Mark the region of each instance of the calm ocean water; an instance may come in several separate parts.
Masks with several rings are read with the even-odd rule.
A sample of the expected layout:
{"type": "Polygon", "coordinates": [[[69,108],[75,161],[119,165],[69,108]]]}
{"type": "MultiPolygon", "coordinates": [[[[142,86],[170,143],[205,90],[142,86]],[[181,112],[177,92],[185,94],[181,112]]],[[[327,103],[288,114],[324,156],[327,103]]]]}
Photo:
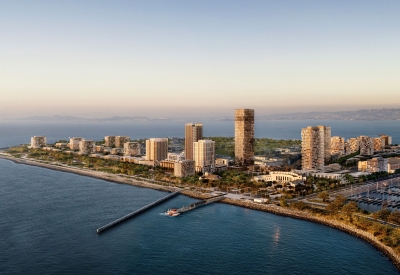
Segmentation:
{"type": "MultiPolygon", "coordinates": [[[[136,122],[101,123],[97,122],[62,122],[64,123],[44,122],[16,122],[8,123],[4,122],[0,123],[0,148],[7,146],[30,142],[30,137],[36,135],[43,135],[47,136],[49,142],[54,142],[61,139],[67,139],[74,136],[90,139],[100,140],[107,135],[127,135],[134,139],[157,137],[184,137],[184,121],[159,121],[141,122],[136,122]]],[[[332,135],[342,136],[346,138],[355,137],[362,135],[378,136],[380,134],[386,134],[392,136],[394,143],[400,143],[400,121],[255,121],[255,136],[259,138],[290,139],[300,139],[300,132],[302,127],[317,125],[326,125],[332,127],[332,135]]],[[[204,132],[204,136],[234,136],[234,121],[203,121],[204,132]]]]}
{"type": "MultiPolygon", "coordinates": [[[[191,212],[174,219],[160,214],[169,208],[187,205],[196,200],[183,196],[179,196],[146,212],[134,219],[126,222],[101,235],[94,233],[97,228],[152,201],[165,195],[163,192],[112,183],[96,179],[29,166],[19,165],[0,159],[0,245],[0,274],[227,274],[278,274],[397,274],[397,270],[385,257],[366,242],[337,230],[321,225],[223,204],[214,204],[191,212]]],[[[183,122],[161,122],[103,123],[0,123],[0,147],[28,143],[32,135],[47,135],[49,142],[76,136],[99,140],[105,135],[128,135],[134,138],[183,136],[183,122]]],[[[386,134],[393,135],[393,142],[400,142],[399,128],[400,122],[304,121],[256,121],[256,137],[300,139],[300,128],[310,125],[324,124],[331,126],[333,135],[350,136],[386,134]]],[[[233,122],[213,122],[204,122],[204,135],[209,136],[233,136],[233,122]]]]}
{"type": "Polygon", "coordinates": [[[100,235],[94,233],[97,228],[158,198],[165,196],[163,192],[107,182],[101,180],[29,166],[19,165],[0,159],[0,245],[0,274],[283,274],[398,274],[388,259],[366,242],[335,229],[322,225],[218,203],[200,208],[176,218],[168,217],[160,214],[169,208],[188,205],[196,200],[183,196],[178,196],[100,235]]]}

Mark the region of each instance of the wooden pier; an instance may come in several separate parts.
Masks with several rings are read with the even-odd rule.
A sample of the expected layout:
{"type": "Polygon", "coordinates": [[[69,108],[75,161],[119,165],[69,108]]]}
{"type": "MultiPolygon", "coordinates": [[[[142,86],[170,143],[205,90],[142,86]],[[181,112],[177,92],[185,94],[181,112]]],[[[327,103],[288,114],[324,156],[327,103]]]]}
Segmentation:
{"type": "Polygon", "coordinates": [[[196,202],[188,206],[185,206],[176,210],[177,213],[183,213],[194,209],[200,206],[203,206],[223,199],[226,197],[224,195],[220,195],[220,196],[213,197],[208,199],[196,202]]]}
{"type": "Polygon", "coordinates": [[[120,223],[139,214],[148,209],[169,199],[175,196],[180,193],[180,190],[177,191],[172,193],[160,199],[155,201],[128,214],[103,226],[97,229],[96,231],[98,234],[110,228],[115,225],[120,223]]]}

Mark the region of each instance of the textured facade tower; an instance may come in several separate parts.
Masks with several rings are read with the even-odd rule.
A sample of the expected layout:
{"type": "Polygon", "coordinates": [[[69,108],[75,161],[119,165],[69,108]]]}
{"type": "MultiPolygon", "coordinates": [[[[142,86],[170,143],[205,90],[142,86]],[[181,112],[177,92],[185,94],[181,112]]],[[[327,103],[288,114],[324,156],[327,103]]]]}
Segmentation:
{"type": "Polygon", "coordinates": [[[361,136],[357,139],[359,140],[360,154],[361,155],[373,155],[374,153],[374,142],[372,137],[365,136],[361,136]]]}
{"type": "Polygon", "coordinates": [[[105,139],[105,146],[108,147],[115,147],[115,142],[116,136],[105,136],[104,141],[105,139]]]}
{"type": "Polygon", "coordinates": [[[345,140],[343,137],[335,136],[333,137],[331,137],[331,155],[336,154],[340,157],[344,155],[345,155],[345,140]]]}
{"type": "Polygon", "coordinates": [[[238,165],[249,165],[253,163],[254,153],[254,109],[236,109],[235,112],[235,160],[238,165]]]}
{"type": "Polygon", "coordinates": [[[47,144],[47,138],[44,136],[33,136],[35,137],[31,137],[31,148],[38,148],[45,147],[47,144]]]}
{"type": "Polygon", "coordinates": [[[373,139],[374,145],[374,151],[382,151],[384,149],[385,145],[385,140],[380,137],[378,137],[373,139]]]}
{"type": "Polygon", "coordinates": [[[124,147],[124,143],[129,142],[130,142],[130,137],[128,136],[116,136],[115,139],[115,147],[118,148],[122,148],[124,147]]]}
{"type": "Polygon", "coordinates": [[[360,150],[359,142],[358,138],[350,138],[348,141],[349,146],[349,150],[348,154],[351,154],[356,152],[360,150]]]}
{"type": "Polygon", "coordinates": [[[79,150],[79,142],[84,139],[80,137],[72,137],[71,139],[70,137],[69,146],[70,150],[79,150]]]}
{"type": "Polygon", "coordinates": [[[82,154],[90,154],[95,152],[96,146],[94,141],[92,140],[87,140],[83,139],[79,141],[79,152],[82,154]]]}
{"type": "Polygon", "coordinates": [[[140,156],[141,154],[141,148],[140,143],[136,142],[125,142],[123,146],[124,151],[123,149],[124,156],[140,156]]]}
{"type": "Polygon", "coordinates": [[[318,126],[314,127],[310,126],[306,128],[303,128],[301,132],[302,142],[302,169],[306,170],[310,170],[314,169],[319,170],[323,170],[324,168],[325,161],[330,160],[331,154],[331,147],[330,143],[331,139],[331,127],[322,126],[318,126]]]}
{"type": "Polygon", "coordinates": [[[168,139],[166,138],[150,138],[152,139],[146,140],[146,160],[153,161],[159,161],[164,160],[167,158],[168,152],[168,139]]]}
{"type": "Polygon", "coordinates": [[[193,151],[193,143],[203,138],[203,125],[201,124],[196,123],[196,124],[191,123],[187,123],[186,125],[185,123],[185,159],[188,160],[194,160],[193,151]]]}
{"type": "Polygon", "coordinates": [[[214,172],[215,166],[215,142],[211,140],[200,140],[196,142],[194,142],[194,154],[195,168],[196,172],[214,172]]]}

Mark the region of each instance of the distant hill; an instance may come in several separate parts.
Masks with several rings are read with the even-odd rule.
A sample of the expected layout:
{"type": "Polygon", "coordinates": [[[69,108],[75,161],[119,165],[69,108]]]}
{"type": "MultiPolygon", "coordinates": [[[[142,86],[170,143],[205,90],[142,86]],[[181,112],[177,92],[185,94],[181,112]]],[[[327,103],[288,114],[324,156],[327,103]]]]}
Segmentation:
{"type": "Polygon", "coordinates": [[[346,111],[332,112],[312,112],[302,113],[280,114],[274,114],[255,117],[260,120],[365,120],[369,121],[390,120],[400,120],[400,109],[371,109],[367,110],[346,111]]]}
{"type": "Polygon", "coordinates": [[[105,121],[103,122],[110,121],[115,121],[113,122],[122,121],[137,121],[150,120],[149,118],[141,116],[133,117],[123,117],[117,116],[106,118],[83,118],[79,117],[67,116],[53,115],[55,116],[34,116],[22,118],[9,119],[11,120],[26,121],[72,121],[105,121]]]}

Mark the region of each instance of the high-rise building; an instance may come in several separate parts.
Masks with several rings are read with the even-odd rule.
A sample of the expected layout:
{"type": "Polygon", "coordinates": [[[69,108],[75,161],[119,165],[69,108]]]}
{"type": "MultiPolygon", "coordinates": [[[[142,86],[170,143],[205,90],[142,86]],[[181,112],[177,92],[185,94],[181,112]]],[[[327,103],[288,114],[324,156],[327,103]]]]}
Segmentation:
{"type": "Polygon", "coordinates": [[[203,125],[201,124],[196,123],[196,124],[191,123],[187,123],[186,125],[185,123],[185,159],[188,160],[194,160],[193,153],[193,143],[203,138],[203,125]]]}
{"type": "Polygon", "coordinates": [[[350,138],[348,141],[349,146],[349,150],[348,154],[351,154],[356,152],[360,150],[359,143],[359,142],[358,138],[350,138]]]}
{"type": "Polygon", "coordinates": [[[331,155],[330,151],[331,131],[331,127],[322,126],[318,126],[314,127],[310,126],[306,128],[303,128],[301,132],[302,142],[302,169],[307,170],[312,170],[314,169],[319,170],[323,170],[324,168],[325,161],[330,160],[331,155]]]}
{"type": "Polygon", "coordinates": [[[148,140],[146,140],[146,160],[151,161],[159,161],[164,160],[167,158],[168,152],[168,139],[166,138],[152,138],[148,140]]]}
{"type": "Polygon", "coordinates": [[[125,143],[128,142],[130,142],[130,137],[128,136],[116,136],[115,139],[115,147],[118,148],[123,148],[125,143]]]}
{"type": "Polygon", "coordinates": [[[200,140],[196,142],[194,142],[194,154],[195,168],[196,172],[203,172],[201,173],[210,172],[214,172],[215,166],[215,142],[211,140],[200,140]]]}
{"type": "Polygon", "coordinates": [[[96,146],[94,141],[92,140],[87,140],[83,139],[79,141],[79,153],[84,154],[90,154],[95,152],[96,146]]]}
{"type": "Polygon", "coordinates": [[[33,136],[35,137],[31,137],[31,148],[38,148],[45,147],[47,144],[47,138],[44,136],[33,136]]]}
{"type": "Polygon", "coordinates": [[[116,136],[105,136],[104,141],[105,139],[105,146],[108,147],[115,147],[116,136]]]}
{"type": "Polygon", "coordinates": [[[124,156],[140,156],[141,154],[141,147],[139,143],[137,142],[125,142],[123,146],[124,150],[123,149],[124,156]]]}
{"type": "Polygon", "coordinates": [[[70,137],[69,146],[70,150],[77,150],[81,149],[79,147],[79,142],[84,139],[80,137],[72,137],[71,139],[70,137]]]}
{"type": "Polygon", "coordinates": [[[344,155],[345,153],[345,140],[343,137],[335,136],[333,137],[331,137],[331,153],[332,155],[335,154],[339,156],[340,157],[344,155]]]}
{"type": "Polygon", "coordinates": [[[236,109],[235,112],[235,157],[237,165],[247,165],[253,163],[254,153],[254,109],[236,109]]]}
{"type": "Polygon", "coordinates": [[[385,144],[385,140],[380,137],[375,137],[377,138],[373,138],[374,150],[375,151],[380,151],[384,150],[385,144]]]}
{"type": "Polygon", "coordinates": [[[392,137],[390,136],[385,135],[381,135],[380,137],[383,141],[384,142],[384,146],[387,146],[392,144],[392,137]]]}
{"type": "Polygon", "coordinates": [[[364,136],[363,136],[358,137],[358,138],[360,150],[360,155],[373,155],[374,153],[374,142],[372,137],[364,136]]]}

